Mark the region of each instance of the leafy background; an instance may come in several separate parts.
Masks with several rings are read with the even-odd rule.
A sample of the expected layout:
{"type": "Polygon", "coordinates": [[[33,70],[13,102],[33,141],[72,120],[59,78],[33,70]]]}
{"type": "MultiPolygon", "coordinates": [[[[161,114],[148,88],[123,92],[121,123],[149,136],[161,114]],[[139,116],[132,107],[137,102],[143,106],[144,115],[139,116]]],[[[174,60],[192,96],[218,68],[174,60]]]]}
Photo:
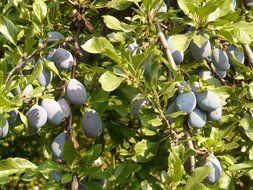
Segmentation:
{"type": "MultiPolygon", "coordinates": [[[[248,189],[252,188],[253,169],[253,153],[252,146],[253,134],[252,119],[253,77],[249,59],[243,64],[237,61],[223,82],[218,76],[207,79],[198,76],[198,71],[203,68],[208,70],[210,65],[205,61],[199,62],[192,60],[188,47],[191,39],[201,46],[203,40],[197,33],[209,38],[213,47],[225,47],[230,43],[242,48],[241,44],[251,44],[253,37],[252,10],[246,9],[241,1],[237,1],[237,9],[233,7],[234,0],[185,0],[171,1],[167,12],[158,12],[159,8],[162,4],[162,0],[98,0],[92,1],[78,0],[33,0],[2,0],[0,4],[0,86],[0,113],[2,118],[8,117],[6,113],[14,108],[19,110],[19,119],[11,126],[8,136],[1,140],[0,149],[0,177],[1,189],[31,189],[37,186],[43,189],[58,189],[69,188],[74,174],[80,179],[86,176],[107,180],[107,189],[248,189]],[[76,50],[73,41],[76,35],[83,54],[78,58],[76,77],[85,87],[88,93],[88,98],[84,107],[72,110],[73,122],[73,136],[79,142],[79,147],[75,149],[74,142],[70,139],[64,144],[64,164],[53,161],[49,147],[54,137],[63,130],[62,126],[44,126],[38,135],[30,136],[26,135],[27,121],[24,115],[31,105],[46,97],[60,97],[61,93],[54,89],[62,87],[71,76],[69,72],[59,71],[50,64],[46,65],[55,75],[51,85],[44,89],[35,80],[42,69],[37,65],[31,75],[24,76],[21,71],[34,67],[28,62],[24,68],[17,68],[14,73],[10,72],[24,59],[30,56],[37,58],[45,57],[51,48],[63,45],[74,54],[76,50]],[[202,131],[192,130],[192,139],[197,145],[198,149],[209,152],[213,151],[222,164],[223,172],[219,182],[212,186],[202,182],[210,170],[206,167],[199,167],[189,176],[185,171],[182,164],[192,155],[201,158],[197,151],[186,146],[187,139],[179,137],[184,132],[185,116],[180,112],[175,114],[173,124],[168,129],[167,108],[178,88],[178,81],[199,81],[202,89],[209,89],[217,93],[222,98],[223,114],[221,122],[208,122],[202,131]],[[165,37],[174,35],[177,48],[185,54],[184,62],[177,66],[177,71],[167,60],[157,34],[157,24],[162,22],[165,37]],[[80,117],[89,108],[95,109],[99,114],[103,122],[103,135],[94,140],[86,138],[82,131],[80,117]],[[22,91],[31,82],[35,87],[31,94],[31,101],[26,102],[20,94],[12,96],[8,93],[19,86],[22,91]],[[137,117],[130,113],[134,104],[132,100],[137,94],[141,95],[136,99],[147,98],[151,103],[143,105],[137,117]],[[48,31],[58,31],[65,35],[66,40],[50,44],[46,43],[48,31]],[[140,45],[135,56],[130,51],[126,50],[127,45],[134,42],[140,45]],[[55,181],[52,176],[53,170],[59,170],[61,181],[55,181]],[[145,65],[151,65],[148,74],[145,75],[145,65]],[[189,26],[193,26],[196,30],[188,30],[189,26]],[[93,162],[99,158],[101,162],[93,162]]],[[[88,189],[102,189],[101,185],[95,182],[87,183],[88,189]]]]}

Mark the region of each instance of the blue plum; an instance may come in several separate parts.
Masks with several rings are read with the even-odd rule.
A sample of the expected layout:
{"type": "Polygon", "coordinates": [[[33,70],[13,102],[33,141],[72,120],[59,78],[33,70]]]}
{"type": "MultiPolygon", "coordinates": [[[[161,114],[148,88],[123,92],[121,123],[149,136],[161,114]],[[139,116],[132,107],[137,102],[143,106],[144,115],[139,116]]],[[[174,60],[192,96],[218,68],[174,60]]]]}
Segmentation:
{"type": "Polygon", "coordinates": [[[68,84],[66,88],[66,97],[72,104],[77,106],[79,105],[83,105],[86,99],[87,95],[85,87],[79,81],[75,79],[71,79],[68,84]]]}
{"type": "Polygon", "coordinates": [[[102,133],[102,122],[98,114],[95,110],[88,110],[83,117],[81,122],[82,122],[83,131],[87,137],[94,138],[99,137],[102,133]]]}
{"type": "Polygon", "coordinates": [[[207,119],[206,113],[197,107],[187,116],[187,119],[189,126],[195,129],[200,129],[204,127],[206,123],[206,117],[207,119]]]}
{"type": "MultiPolygon", "coordinates": [[[[52,58],[51,58],[54,63],[55,63],[56,67],[60,70],[70,70],[72,68],[73,62],[74,61],[73,58],[72,54],[68,51],[62,48],[57,48],[53,54],[52,58]]],[[[49,58],[50,60],[50,55],[49,58]]]]}
{"type": "Polygon", "coordinates": [[[173,36],[170,36],[167,40],[167,41],[169,48],[170,51],[176,64],[179,64],[183,62],[184,58],[184,52],[181,52],[175,49],[174,41],[173,40],[173,36]]]}
{"type": "Polygon", "coordinates": [[[200,92],[194,94],[196,94],[197,104],[201,109],[208,112],[216,110],[217,108],[221,106],[221,100],[219,96],[215,93],[209,90],[208,90],[200,92]]]}
{"type": "Polygon", "coordinates": [[[208,120],[213,121],[217,121],[221,119],[222,115],[222,108],[220,105],[216,110],[209,112],[207,112],[208,120]]]}
{"type": "Polygon", "coordinates": [[[65,38],[64,35],[59,32],[55,31],[50,31],[52,32],[48,32],[47,36],[48,35],[47,41],[50,42],[54,42],[65,38]]]}
{"type": "Polygon", "coordinates": [[[227,71],[230,67],[229,60],[226,52],[221,50],[222,49],[215,48],[212,52],[212,61],[214,66],[218,69],[223,71],[227,71]]]}
{"type": "Polygon", "coordinates": [[[64,131],[64,132],[61,133],[55,137],[51,145],[51,150],[54,158],[58,160],[63,160],[63,149],[64,145],[68,138],[67,134],[68,133],[64,131]]]}
{"type": "Polygon", "coordinates": [[[65,98],[61,98],[57,101],[61,107],[63,114],[63,121],[68,118],[69,118],[69,117],[71,114],[71,109],[66,99],[65,98]]]}
{"type": "Polygon", "coordinates": [[[3,124],[0,128],[0,138],[1,138],[5,137],[8,133],[9,129],[9,124],[7,120],[2,121],[3,123],[3,124]]]}
{"type": "Polygon", "coordinates": [[[209,40],[207,38],[206,40],[200,48],[193,40],[192,40],[190,44],[190,50],[194,59],[198,61],[200,61],[206,58],[211,55],[211,45],[209,40]]]}
{"type": "Polygon", "coordinates": [[[59,103],[53,99],[43,99],[41,103],[41,106],[46,110],[47,114],[47,120],[49,124],[54,125],[58,125],[62,122],[63,116],[63,112],[59,103]]]}
{"type": "Polygon", "coordinates": [[[8,111],[9,116],[8,121],[9,124],[11,124],[15,122],[18,116],[18,111],[17,110],[13,110],[9,112],[8,111]]]}
{"type": "Polygon", "coordinates": [[[175,101],[177,109],[181,111],[185,111],[188,115],[196,106],[196,98],[193,92],[184,92],[182,93],[181,93],[177,96],[175,101]]]}
{"type": "Polygon", "coordinates": [[[234,65],[233,56],[235,56],[235,59],[242,63],[244,63],[245,58],[244,53],[244,52],[240,50],[236,47],[233,45],[229,45],[226,51],[229,59],[229,61],[231,65],[234,65]]]}

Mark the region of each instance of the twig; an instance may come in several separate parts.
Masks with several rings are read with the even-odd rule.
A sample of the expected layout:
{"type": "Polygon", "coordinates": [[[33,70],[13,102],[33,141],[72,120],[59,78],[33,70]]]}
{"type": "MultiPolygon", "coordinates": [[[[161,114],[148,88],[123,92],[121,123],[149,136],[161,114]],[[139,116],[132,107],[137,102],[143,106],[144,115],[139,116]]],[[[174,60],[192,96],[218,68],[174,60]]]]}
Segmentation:
{"type": "Polygon", "coordinates": [[[76,174],[73,174],[71,185],[71,190],[78,190],[78,185],[79,187],[78,183],[78,179],[76,174]]]}
{"type": "Polygon", "coordinates": [[[20,58],[17,64],[7,75],[5,80],[5,84],[7,84],[11,76],[18,70],[32,57],[41,49],[36,49],[38,50],[35,50],[28,56],[24,58],[22,57],[20,58]]]}
{"type": "Polygon", "coordinates": [[[249,45],[247,44],[242,44],[242,46],[247,57],[248,57],[250,69],[253,71],[253,54],[251,49],[249,45]]]}
{"type": "Polygon", "coordinates": [[[165,52],[166,58],[171,65],[174,70],[178,70],[178,69],[175,63],[172,55],[169,49],[169,47],[163,32],[161,27],[161,23],[159,22],[156,23],[157,34],[159,38],[165,49],[165,52]]]}
{"type": "MultiPolygon", "coordinates": [[[[184,130],[185,136],[188,141],[186,143],[188,147],[194,150],[194,146],[192,141],[191,139],[191,135],[190,130],[187,124],[184,125],[184,130]]],[[[195,168],[195,163],[196,165],[195,158],[194,156],[190,156],[189,160],[190,162],[190,170],[192,173],[195,168]]]]}
{"type": "Polygon", "coordinates": [[[219,79],[222,84],[226,85],[226,81],[222,78],[221,77],[213,68],[210,61],[207,59],[206,60],[206,61],[208,65],[209,68],[215,76],[216,77],[219,79]]]}
{"type": "Polygon", "coordinates": [[[73,63],[71,75],[71,78],[75,78],[77,63],[77,58],[79,57],[80,49],[78,41],[79,36],[80,32],[80,27],[78,27],[76,33],[75,31],[74,42],[74,52],[73,61],[74,59],[73,63]]]}

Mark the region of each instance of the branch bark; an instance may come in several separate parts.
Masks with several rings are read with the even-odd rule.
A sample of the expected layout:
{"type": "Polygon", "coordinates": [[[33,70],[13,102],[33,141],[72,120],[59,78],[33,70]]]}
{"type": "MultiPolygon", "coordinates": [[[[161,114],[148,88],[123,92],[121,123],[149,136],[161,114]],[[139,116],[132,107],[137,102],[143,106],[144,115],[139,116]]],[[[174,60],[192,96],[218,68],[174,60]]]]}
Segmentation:
{"type": "MultiPolygon", "coordinates": [[[[191,139],[191,135],[190,130],[187,124],[185,124],[184,129],[184,133],[187,140],[187,141],[186,143],[188,147],[194,150],[194,146],[192,141],[191,139]]],[[[190,171],[193,172],[195,168],[196,162],[195,163],[195,158],[196,157],[192,156],[189,158],[190,164],[190,171]]]]}
{"type": "Polygon", "coordinates": [[[247,56],[249,61],[249,65],[252,71],[253,71],[253,54],[251,49],[249,45],[247,44],[242,44],[242,46],[246,55],[247,56]]]}
{"type": "Polygon", "coordinates": [[[174,70],[178,70],[177,66],[174,61],[173,57],[169,49],[169,47],[166,39],[163,32],[161,27],[161,23],[159,22],[156,23],[157,34],[161,42],[162,43],[165,50],[165,52],[166,58],[174,70]]]}

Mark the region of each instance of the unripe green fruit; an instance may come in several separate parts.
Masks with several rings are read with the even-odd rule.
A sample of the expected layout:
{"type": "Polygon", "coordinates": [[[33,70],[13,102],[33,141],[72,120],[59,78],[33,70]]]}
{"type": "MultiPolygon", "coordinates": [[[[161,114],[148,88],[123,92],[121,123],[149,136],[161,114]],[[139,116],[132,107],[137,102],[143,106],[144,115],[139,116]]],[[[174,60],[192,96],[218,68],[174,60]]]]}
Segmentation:
{"type": "Polygon", "coordinates": [[[195,129],[200,129],[204,127],[206,123],[206,117],[207,119],[206,113],[197,107],[188,115],[188,117],[187,118],[189,126],[195,129]]]}
{"type": "Polygon", "coordinates": [[[62,121],[63,117],[63,113],[61,107],[58,102],[52,99],[43,99],[41,103],[41,106],[46,110],[47,114],[47,120],[49,124],[54,125],[59,125],[62,121]]]}
{"type": "Polygon", "coordinates": [[[226,52],[222,51],[221,49],[215,48],[212,53],[212,61],[214,66],[218,69],[223,71],[227,71],[230,67],[229,61],[226,52]]]}
{"type": "Polygon", "coordinates": [[[181,93],[176,97],[176,101],[175,101],[177,109],[181,111],[185,111],[188,115],[196,106],[196,98],[193,92],[183,92],[185,93],[181,93]]]}
{"type": "Polygon", "coordinates": [[[3,123],[3,124],[0,128],[0,138],[1,138],[5,137],[8,133],[9,128],[9,124],[7,120],[6,119],[3,123]]]}
{"type": "Polygon", "coordinates": [[[211,170],[209,174],[206,178],[205,181],[210,184],[214,184],[218,181],[220,177],[222,172],[222,168],[220,163],[218,159],[212,154],[207,158],[207,159],[202,162],[202,165],[209,165],[211,168],[211,170]]]}
{"type": "Polygon", "coordinates": [[[90,110],[86,112],[82,119],[82,124],[83,130],[86,136],[91,138],[95,138],[100,136],[102,132],[102,122],[98,114],[95,110],[90,110]]]}
{"type": "Polygon", "coordinates": [[[197,47],[199,46],[193,42],[195,41],[191,41],[190,45],[190,49],[193,57],[194,59],[200,61],[206,58],[211,55],[211,45],[209,40],[207,38],[206,40],[202,46],[201,47],[197,47]]]}
{"type": "Polygon", "coordinates": [[[229,59],[230,64],[233,65],[234,65],[233,56],[234,55],[237,60],[242,63],[244,63],[245,58],[244,53],[244,52],[240,50],[236,47],[232,45],[229,45],[226,51],[229,59]]]}
{"type": "Polygon", "coordinates": [[[203,110],[208,112],[216,110],[217,108],[221,106],[221,100],[219,96],[215,93],[209,90],[205,91],[204,91],[197,93],[196,92],[197,105],[203,110]]]}
{"type": "Polygon", "coordinates": [[[47,36],[48,35],[47,41],[50,42],[54,42],[65,38],[64,35],[63,35],[60,33],[56,31],[51,31],[53,32],[48,32],[47,36]]]}
{"type": "Polygon", "coordinates": [[[173,37],[171,35],[167,40],[167,41],[169,48],[170,51],[176,64],[179,64],[183,62],[184,58],[184,53],[179,51],[175,49],[175,46],[173,41],[173,37]]]}
{"type": "Polygon", "coordinates": [[[63,147],[68,138],[66,132],[64,132],[60,133],[58,136],[57,135],[54,139],[51,145],[51,150],[54,158],[58,160],[63,160],[63,147]]]}
{"type": "Polygon", "coordinates": [[[57,48],[52,57],[52,61],[55,63],[56,67],[60,70],[70,70],[73,64],[73,58],[72,54],[68,51],[62,48],[57,48]]]}
{"type": "Polygon", "coordinates": [[[71,79],[68,84],[66,88],[66,98],[73,104],[77,106],[79,105],[83,105],[87,97],[86,89],[85,88],[79,81],[75,79],[71,79]]]}
{"type": "Polygon", "coordinates": [[[207,112],[208,120],[211,121],[217,121],[221,119],[222,115],[222,108],[220,105],[216,110],[209,112],[207,112]]]}
{"type": "Polygon", "coordinates": [[[33,133],[31,134],[38,132],[42,126],[46,124],[47,120],[47,114],[46,110],[42,107],[37,105],[33,105],[27,112],[26,114],[28,121],[29,132],[33,133]]]}

